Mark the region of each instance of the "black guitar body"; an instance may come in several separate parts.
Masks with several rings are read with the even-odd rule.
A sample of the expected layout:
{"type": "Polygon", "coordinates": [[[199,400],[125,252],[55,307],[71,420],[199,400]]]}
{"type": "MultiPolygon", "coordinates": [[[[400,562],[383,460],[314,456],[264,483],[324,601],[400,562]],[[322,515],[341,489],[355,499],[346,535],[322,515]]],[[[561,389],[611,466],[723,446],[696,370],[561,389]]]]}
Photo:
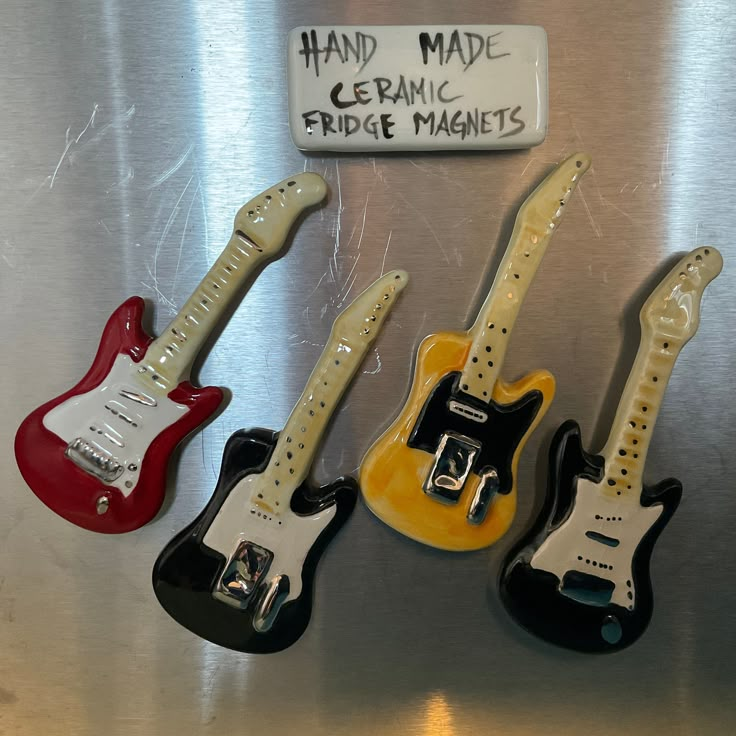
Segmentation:
{"type": "Polygon", "coordinates": [[[531,567],[530,561],[537,550],[568,518],[574,506],[578,477],[598,482],[603,478],[603,458],[587,454],[582,447],[580,429],[575,421],[567,421],[557,430],[550,452],[548,486],[544,506],[533,527],[508,556],[502,569],[500,583],[501,597],[508,611],[525,629],[550,642],[568,648],[586,652],[608,652],[620,650],[637,640],[647,627],[653,612],[653,596],[649,569],[652,550],[659,535],[679,504],[683,487],[676,479],[667,479],[652,487],[645,486],[641,495],[641,506],[663,505],[663,511],[636,548],[632,565],[636,602],[632,610],[615,604],[596,602],[596,595],[602,593],[601,600],[606,599],[606,585],[613,586],[612,582],[596,576],[573,571],[564,576],[573,578],[570,582],[587,595],[587,601],[580,601],[580,595],[572,596],[561,591],[561,581],[552,573],[531,567]]]}
{"type": "Polygon", "coordinates": [[[518,446],[534,420],[543,402],[543,396],[540,390],[532,390],[513,403],[504,405],[491,400],[486,403],[462,392],[459,387],[460,372],[446,374],[436,385],[422,409],[408,442],[409,447],[420,449],[434,455],[444,434],[452,433],[476,440],[481,446],[473,462],[472,471],[479,475],[488,467],[495,468],[499,481],[498,493],[507,494],[513,489],[512,460],[518,446]],[[486,421],[480,423],[452,411],[448,408],[452,400],[487,415],[486,421]]]}
{"type": "Polygon", "coordinates": [[[336,512],[309,552],[303,565],[301,594],[295,600],[284,603],[269,631],[258,631],[253,625],[253,607],[239,610],[213,597],[212,591],[227,562],[224,556],[203,544],[202,539],[234,486],[247,475],[265,471],[279,435],[267,429],[239,430],[229,438],[224,451],[220,475],[213,497],[196,520],[177,535],[164,549],[155,563],[152,577],[155,594],[165,610],[182,625],[197,635],[221,646],[248,653],[268,653],[282,650],[294,643],[306,629],[311,615],[313,582],[316,566],[325,548],[350,515],[356,503],[359,485],[352,477],[344,477],[315,491],[305,482],[293,493],[290,509],[299,516],[310,516],[330,505],[336,505],[336,512]]]}

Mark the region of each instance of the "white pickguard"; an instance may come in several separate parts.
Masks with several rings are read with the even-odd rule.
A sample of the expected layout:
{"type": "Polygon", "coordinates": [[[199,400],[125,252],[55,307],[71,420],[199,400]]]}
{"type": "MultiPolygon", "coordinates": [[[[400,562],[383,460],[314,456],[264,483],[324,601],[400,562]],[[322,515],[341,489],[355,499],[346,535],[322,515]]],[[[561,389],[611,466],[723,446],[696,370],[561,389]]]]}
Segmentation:
{"type": "Polygon", "coordinates": [[[278,515],[265,512],[255,502],[263,481],[262,474],[254,474],[245,477],[233,488],[204,536],[204,544],[229,559],[241,541],[251,542],[267,549],[274,555],[264,582],[280,574],[289,575],[290,589],[286,601],[298,598],[302,589],[302,570],[305,559],[318,537],[335,515],[336,507],[332,505],[311,516],[298,516],[288,508],[279,511],[278,515]]]}
{"type": "Polygon", "coordinates": [[[111,456],[124,467],[123,474],[107,485],[117,488],[126,497],[136,488],[143,459],[152,442],[159,434],[177,421],[188,411],[189,407],[174,402],[160,390],[155,390],[150,383],[141,379],[139,372],[140,365],[135,363],[128,354],[119,354],[107,377],[92,391],[69,399],[46,414],[43,419],[44,426],[68,444],[79,438],[96,445],[111,456]],[[156,404],[148,405],[122,395],[121,392],[146,397],[156,404]]]}
{"type": "Polygon", "coordinates": [[[634,608],[636,598],[632,569],[634,554],[642,539],[663,512],[663,505],[644,507],[634,494],[625,497],[609,496],[598,484],[586,479],[578,479],[574,506],[568,519],[544,541],[531,559],[531,567],[552,573],[561,581],[568,571],[578,571],[609,580],[615,584],[611,602],[627,609],[634,608]],[[618,546],[610,546],[585,536],[587,532],[604,535],[619,542],[618,546]]]}

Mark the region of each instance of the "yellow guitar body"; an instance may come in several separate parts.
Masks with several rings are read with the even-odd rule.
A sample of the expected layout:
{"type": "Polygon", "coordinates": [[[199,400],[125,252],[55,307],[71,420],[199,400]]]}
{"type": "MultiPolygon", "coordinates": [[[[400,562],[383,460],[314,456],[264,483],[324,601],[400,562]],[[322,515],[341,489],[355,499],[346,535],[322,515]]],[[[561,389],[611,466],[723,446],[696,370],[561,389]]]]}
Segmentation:
{"type": "Polygon", "coordinates": [[[516,510],[516,475],[519,458],[528,438],[544,416],[554,396],[555,380],[549,372],[539,369],[511,385],[497,379],[490,398],[502,405],[512,403],[534,389],[542,393],[542,400],[539,410],[517,447],[512,460],[513,487],[508,494],[496,494],[485,518],[479,525],[469,524],[467,516],[480,478],[472,472],[458,502],[453,505],[442,504],[424,493],[423,485],[431,470],[435,457],[428,452],[409,447],[409,438],[425,403],[439,380],[449,373],[462,370],[467,360],[472,343],[471,334],[445,332],[427,336],[420,346],[414,379],[409,397],[401,413],[390,427],[373,445],[363,460],[360,472],[360,483],[364,499],[373,513],[396,530],[418,542],[449,551],[464,551],[484,548],[498,540],[509,528],[516,510]]]}

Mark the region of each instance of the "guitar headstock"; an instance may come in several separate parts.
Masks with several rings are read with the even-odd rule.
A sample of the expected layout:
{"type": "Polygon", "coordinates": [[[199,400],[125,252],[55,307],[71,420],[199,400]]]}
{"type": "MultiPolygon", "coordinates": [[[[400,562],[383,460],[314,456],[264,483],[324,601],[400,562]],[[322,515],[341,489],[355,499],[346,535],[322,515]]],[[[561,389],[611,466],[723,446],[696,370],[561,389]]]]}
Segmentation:
{"type": "Polygon", "coordinates": [[[591,158],[587,153],[575,153],[562,162],[544,179],[527,199],[520,209],[518,218],[523,218],[529,227],[538,232],[540,236],[548,235],[558,226],[565,211],[565,206],[569,200],[583,175],[588,169],[592,163],[591,158]]]}
{"type": "Polygon", "coordinates": [[[320,175],[309,172],[303,172],[295,175],[266,190],[245,204],[236,214],[232,239],[238,239],[242,244],[268,256],[276,255],[282,247],[294,222],[302,211],[321,202],[327,194],[327,185],[320,175]]]}
{"type": "Polygon", "coordinates": [[[353,301],[336,319],[333,328],[333,332],[349,343],[356,344],[356,341],[368,345],[374,341],[398,296],[408,283],[409,279],[408,273],[402,270],[393,270],[380,278],[372,284],[353,301]]]}
{"type": "Polygon", "coordinates": [[[681,347],[696,333],[699,323],[701,297],[706,287],[721,271],[723,264],[722,256],[716,248],[704,246],[694,250],[681,259],[656,288],[645,303],[640,313],[642,330],[668,338],[678,343],[677,347],[681,347]]]}

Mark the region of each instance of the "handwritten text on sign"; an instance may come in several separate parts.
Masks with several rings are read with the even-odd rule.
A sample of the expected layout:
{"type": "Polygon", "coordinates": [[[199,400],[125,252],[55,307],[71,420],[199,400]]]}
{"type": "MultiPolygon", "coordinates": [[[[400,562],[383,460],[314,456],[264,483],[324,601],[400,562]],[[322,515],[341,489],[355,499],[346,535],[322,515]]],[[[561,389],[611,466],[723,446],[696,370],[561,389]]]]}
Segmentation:
{"type": "Polygon", "coordinates": [[[290,120],[292,135],[299,148],[340,150],[527,147],[543,141],[546,128],[546,37],[542,28],[523,26],[469,26],[465,27],[387,26],[379,27],[319,27],[294,29],[289,38],[290,120]]]}

